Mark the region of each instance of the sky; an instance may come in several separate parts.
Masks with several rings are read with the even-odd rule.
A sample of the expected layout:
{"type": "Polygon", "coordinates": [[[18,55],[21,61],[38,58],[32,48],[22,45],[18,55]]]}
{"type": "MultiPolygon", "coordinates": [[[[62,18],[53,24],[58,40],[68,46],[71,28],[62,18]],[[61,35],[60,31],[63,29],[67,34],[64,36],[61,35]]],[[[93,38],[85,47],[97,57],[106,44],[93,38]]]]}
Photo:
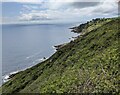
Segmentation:
{"type": "Polygon", "coordinates": [[[0,23],[6,24],[21,23],[67,23],[82,22],[95,18],[112,17],[114,17],[118,15],[118,0],[81,0],[3,0],[1,1],[2,3],[2,17],[0,17],[3,20],[0,20],[0,23]]]}

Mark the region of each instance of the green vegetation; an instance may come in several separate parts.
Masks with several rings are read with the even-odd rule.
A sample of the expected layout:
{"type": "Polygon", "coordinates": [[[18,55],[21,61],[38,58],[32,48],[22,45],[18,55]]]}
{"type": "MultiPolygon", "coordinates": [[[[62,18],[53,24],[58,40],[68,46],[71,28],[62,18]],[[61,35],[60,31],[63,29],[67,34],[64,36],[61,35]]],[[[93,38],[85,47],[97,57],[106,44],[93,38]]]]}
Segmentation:
{"type": "Polygon", "coordinates": [[[76,32],[81,32],[84,34],[73,41],[72,41],[61,48],[47,60],[43,62],[38,64],[35,66],[24,71],[22,71],[17,74],[13,77],[12,77],[10,81],[6,82],[2,87],[2,93],[6,94],[9,93],[13,94],[14,93],[67,93],[119,93],[119,79],[120,81],[119,73],[120,75],[119,68],[120,67],[119,60],[119,49],[118,51],[119,46],[118,42],[119,38],[118,23],[120,26],[119,22],[120,18],[115,18],[113,19],[99,19],[91,21],[85,24],[85,27],[82,27],[78,26],[78,31],[76,32]],[[83,31],[80,30],[85,30],[83,31]]]}
{"type": "Polygon", "coordinates": [[[111,18],[104,19],[106,18],[100,18],[102,19],[99,18],[95,19],[90,20],[92,21],[87,21],[87,23],[82,24],[76,27],[70,28],[73,29],[72,32],[81,33],[85,33],[93,30],[96,29],[101,26],[105,24],[106,23],[110,22],[112,19],[113,18],[109,19],[111,18]]]}

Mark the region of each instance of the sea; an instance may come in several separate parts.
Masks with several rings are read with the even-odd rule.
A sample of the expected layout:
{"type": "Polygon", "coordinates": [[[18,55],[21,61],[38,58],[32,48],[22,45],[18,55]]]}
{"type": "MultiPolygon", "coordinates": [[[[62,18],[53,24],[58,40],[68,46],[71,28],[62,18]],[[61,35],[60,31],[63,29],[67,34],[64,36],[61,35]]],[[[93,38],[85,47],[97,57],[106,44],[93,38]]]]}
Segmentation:
{"type": "Polygon", "coordinates": [[[71,32],[70,28],[74,26],[74,24],[28,24],[30,25],[24,24],[5,24],[7,25],[2,25],[2,79],[3,83],[7,81],[8,81],[9,75],[12,74],[16,73],[20,71],[33,66],[43,61],[48,58],[55,52],[56,52],[54,46],[69,42],[74,39],[72,39],[72,37],[76,37],[78,34],[71,32]]]}

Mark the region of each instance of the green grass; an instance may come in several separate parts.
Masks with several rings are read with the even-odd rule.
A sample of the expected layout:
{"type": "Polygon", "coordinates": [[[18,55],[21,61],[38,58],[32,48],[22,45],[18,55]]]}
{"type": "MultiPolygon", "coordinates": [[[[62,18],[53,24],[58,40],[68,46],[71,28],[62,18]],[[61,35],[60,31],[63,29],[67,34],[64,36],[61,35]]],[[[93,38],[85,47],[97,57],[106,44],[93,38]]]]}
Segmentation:
{"type": "Polygon", "coordinates": [[[89,32],[100,27],[105,24],[110,22],[112,20],[116,18],[100,18],[102,19],[98,18],[96,19],[92,19],[91,21],[87,21],[87,23],[82,24],[76,27],[71,28],[73,29],[73,32],[79,33],[83,33],[83,34],[87,32],[89,32]]]}
{"type": "Polygon", "coordinates": [[[119,66],[120,68],[119,59],[119,49],[118,51],[119,45],[118,41],[119,39],[119,31],[118,26],[120,18],[115,18],[113,19],[107,19],[106,23],[103,22],[105,21],[98,21],[101,23],[90,22],[93,24],[88,27],[83,28],[90,32],[85,32],[83,36],[73,41],[72,41],[60,49],[48,59],[44,62],[40,63],[35,66],[24,71],[22,71],[17,74],[9,81],[5,83],[2,87],[2,93],[6,93],[5,94],[9,93],[13,94],[14,93],[66,93],[118,93],[119,91],[119,79],[120,81],[119,72],[119,66]]]}

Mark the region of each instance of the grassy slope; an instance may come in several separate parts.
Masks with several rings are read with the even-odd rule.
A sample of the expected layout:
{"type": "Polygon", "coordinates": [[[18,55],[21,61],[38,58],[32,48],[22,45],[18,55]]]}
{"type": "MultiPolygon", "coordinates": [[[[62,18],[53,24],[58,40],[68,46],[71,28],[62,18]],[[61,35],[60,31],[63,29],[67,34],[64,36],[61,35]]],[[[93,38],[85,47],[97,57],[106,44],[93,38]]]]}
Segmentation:
{"type": "Polygon", "coordinates": [[[105,24],[100,26],[102,27],[97,27],[96,29],[92,29],[92,31],[88,32],[87,32],[81,37],[80,37],[74,41],[72,41],[68,44],[59,50],[54,54],[47,60],[31,68],[24,71],[20,72],[16,75],[9,81],[2,86],[3,93],[13,93],[17,92],[24,93],[54,93],[61,93],[65,92],[74,93],[81,93],[90,92],[88,93],[94,92],[98,93],[99,92],[118,92],[119,89],[118,84],[120,77],[118,76],[119,74],[118,69],[119,63],[119,59],[118,54],[119,56],[118,47],[118,33],[119,35],[118,28],[118,19],[110,19],[112,20],[107,23],[103,23],[105,24]]]}

